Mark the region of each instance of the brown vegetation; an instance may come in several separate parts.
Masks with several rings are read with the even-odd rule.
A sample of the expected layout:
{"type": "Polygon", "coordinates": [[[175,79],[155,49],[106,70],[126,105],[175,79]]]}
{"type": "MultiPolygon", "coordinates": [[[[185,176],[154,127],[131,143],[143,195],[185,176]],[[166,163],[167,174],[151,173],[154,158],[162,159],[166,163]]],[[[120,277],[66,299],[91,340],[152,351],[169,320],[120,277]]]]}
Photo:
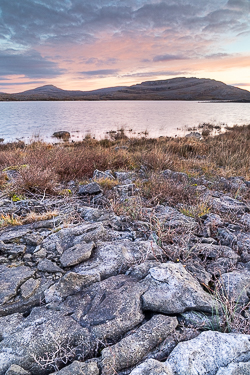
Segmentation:
{"type": "MultiPolygon", "coordinates": [[[[249,156],[250,144],[250,125],[242,127],[237,126],[223,134],[213,137],[207,137],[201,140],[189,138],[176,138],[162,137],[155,139],[118,137],[118,139],[97,141],[89,137],[81,142],[77,143],[65,143],[57,145],[52,145],[41,142],[36,142],[26,145],[22,142],[7,144],[0,144],[0,167],[1,171],[0,182],[2,188],[7,187],[19,193],[31,192],[36,193],[49,193],[58,194],[57,183],[66,182],[72,180],[81,180],[92,177],[94,169],[105,170],[138,170],[142,164],[149,173],[161,171],[168,168],[175,171],[187,172],[189,176],[198,176],[203,175],[213,178],[217,176],[241,176],[250,180],[250,160],[249,156]],[[12,169],[18,174],[18,178],[11,180],[10,173],[12,169]]],[[[144,186],[144,191],[147,196],[153,195],[151,189],[159,189],[154,193],[160,197],[162,190],[171,189],[171,186],[163,186],[164,182],[159,180],[155,186],[144,186]]],[[[180,197],[188,193],[185,191],[176,192],[180,197]]]]}

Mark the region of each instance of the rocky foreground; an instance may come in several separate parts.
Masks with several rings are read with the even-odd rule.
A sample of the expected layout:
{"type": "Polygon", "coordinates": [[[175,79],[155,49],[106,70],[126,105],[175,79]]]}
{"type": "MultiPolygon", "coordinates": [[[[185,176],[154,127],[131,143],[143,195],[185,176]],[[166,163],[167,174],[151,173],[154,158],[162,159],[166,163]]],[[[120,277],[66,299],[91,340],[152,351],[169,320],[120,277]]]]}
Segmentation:
{"type": "MultiPolygon", "coordinates": [[[[0,231],[0,375],[15,375],[36,374],[135,375],[196,375],[200,374],[217,375],[250,374],[250,313],[248,308],[250,291],[250,207],[240,196],[249,189],[250,183],[242,178],[220,179],[220,190],[215,190],[212,183],[204,178],[190,179],[187,175],[166,170],[163,175],[177,185],[184,182],[193,185],[202,199],[210,207],[201,215],[188,215],[187,211],[164,204],[153,207],[140,206],[141,216],[140,220],[123,215],[118,216],[98,185],[98,177],[114,179],[112,172],[95,172],[95,182],[77,187],[71,182],[71,190],[76,192],[72,198],[42,198],[24,199],[16,202],[3,195],[0,202],[2,215],[15,215],[24,216],[31,212],[41,213],[51,210],[58,210],[58,215],[49,220],[37,221],[23,225],[2,227],[0,231]],[[233,197],[226,193],[228,187],[236,187],[237,194],[233,197]]],[[[120,183],[113,188],[117,202],[127,207],[140,204],[139,192],[133,183],[135,176],[132,172],[116,172],[115,177],[120,183]]]]}

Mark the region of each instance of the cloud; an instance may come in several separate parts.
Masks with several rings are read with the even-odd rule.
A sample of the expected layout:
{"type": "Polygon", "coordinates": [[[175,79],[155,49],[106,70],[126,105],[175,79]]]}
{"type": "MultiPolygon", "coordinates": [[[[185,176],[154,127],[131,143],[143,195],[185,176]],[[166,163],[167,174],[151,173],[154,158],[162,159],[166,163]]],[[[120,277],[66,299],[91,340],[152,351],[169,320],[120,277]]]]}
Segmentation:
{"type": "Polygon", "coordinates": [[[101,69],[99,70],[86,71],[78,72],[81,74],[87,76],[95,76],[100,77],[111,76],[115,75],[120,71],[117,69],[101,69]]]}
{"type": "Polygon", "coordinates": [[[215,54],[211,54],[204,56],[204,57],[208,59],[220,59],[228,57],[230,57],[230,55],[226,53],[213,53],[215,54]]]}
{"type": "Polygon", "coordinates": [[[176,76],[183,75],[187,75],[190,73],[183,71],[150,71],[146,72],[143,72],[129,73],[121,76],[124,78],[133,77],[138,77],[138,78],[142,77],[147,77],[164,76],[176,76]]]}
{"type": "Polygon", "coordinates": [[[235,87],[239,86],[243,86],[242,87],[246,86],[249,87],[250,85],[250,83],[232,83],[229,85],[233,86],[237,86],[235,87]]]}
{"type": "Polygon", "coordinates": [[[2,78],[0,78],[0,85],[7,86],[25,85],[28,84],[44,84],[47,82],[45,81],[29,81],[23,82],[25,81],[21,82],[3,82],[3,83],[1,82],[2,78]]]}
{"type": "Polygon", "coordinates": [[[6,51],[0,51],[0,75],[3,76],[18,75],[22,75],[28,78],[40,78],[47,77],[52,78],[61,75],[64,71],[58,68],[58,64],[43,57],[39,53],[35,51],[31,51],[22,53],[23,54],[10,50],[6,51]]]}
{"type": "Polygon", "coordinates": [[[117,63],[118,61],[119,60],[115,58],[101,59],[93,57],[92,57],[87,59],[83,59],[83,63],[84,61],[86,65],[87,64],[92,65],[92,64],[97,65],[112,65],[117,63]]]}
{"type": "Polygon", "coordinates": [[[153,58],[153,61],[156,62],[166,61],[181,60],[187,59],[189,57],[185,57],[181,55],[176,55],[167,54],[163,55],[158,55],[153,58]]]}

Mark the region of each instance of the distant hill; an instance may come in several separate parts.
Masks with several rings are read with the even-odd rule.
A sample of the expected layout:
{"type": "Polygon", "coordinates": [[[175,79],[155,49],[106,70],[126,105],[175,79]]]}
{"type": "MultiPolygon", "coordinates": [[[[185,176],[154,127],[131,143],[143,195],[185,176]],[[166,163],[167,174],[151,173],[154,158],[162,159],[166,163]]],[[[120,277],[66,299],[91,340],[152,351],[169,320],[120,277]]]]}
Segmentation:
{"type": "Polygon", "coordinates": [[[219,81],[208,79],[190,78],[180,77],[166,80],[148,81],[138,84],[130,86],[112,87],[89,91],[79,91],[64,90],[52,85],[47,85],[15,94],[6,94],[0,93],[0,101],[23,101],[46,100],[219,100],[217,101],[226,100],[233,101],[250,102],[250,92],[242,89],[225,84],[219,81]]]}

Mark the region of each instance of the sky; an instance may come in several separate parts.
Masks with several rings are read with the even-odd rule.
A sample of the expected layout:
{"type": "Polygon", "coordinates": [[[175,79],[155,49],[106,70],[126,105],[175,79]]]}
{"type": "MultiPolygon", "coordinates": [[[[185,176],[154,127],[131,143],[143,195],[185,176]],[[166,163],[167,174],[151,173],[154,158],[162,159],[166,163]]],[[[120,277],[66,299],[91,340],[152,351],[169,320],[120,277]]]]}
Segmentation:
{"type": "Polygon", "coordinates": [[[105,87],[130,85],[145,81],[178,77],[194,77],[215,79],[250,91],[250,0],[125,0],[4,0],[0,0],[0,92],[14,93],[49,84],[68,90],[91,90],[105,87]]]}

